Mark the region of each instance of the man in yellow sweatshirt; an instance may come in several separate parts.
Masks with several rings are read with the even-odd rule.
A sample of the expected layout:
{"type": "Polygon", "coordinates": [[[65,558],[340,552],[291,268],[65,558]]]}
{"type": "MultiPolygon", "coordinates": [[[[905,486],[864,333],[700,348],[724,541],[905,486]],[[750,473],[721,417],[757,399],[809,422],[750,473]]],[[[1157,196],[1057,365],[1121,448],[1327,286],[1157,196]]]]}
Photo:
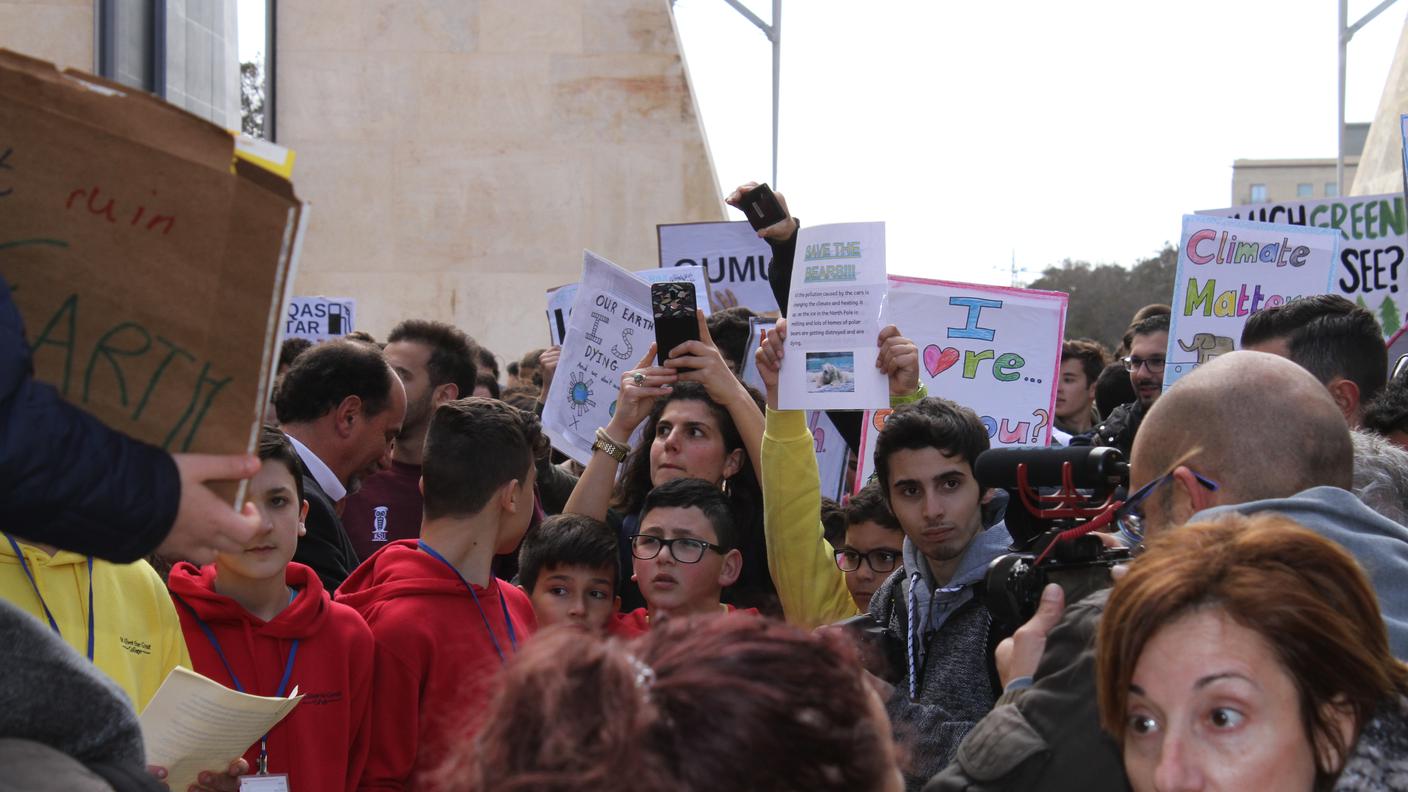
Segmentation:
{"type": "Polygon", "coordinates": [[[0,543],[0,597],[39,620],[106,674],[129,696],[136,711],[141,712],[171,670],[178,665],[192,667],[179,620],[162,579],[146,561],[118,564],[43,545],[24,542],[7,534],[0,543]]]}

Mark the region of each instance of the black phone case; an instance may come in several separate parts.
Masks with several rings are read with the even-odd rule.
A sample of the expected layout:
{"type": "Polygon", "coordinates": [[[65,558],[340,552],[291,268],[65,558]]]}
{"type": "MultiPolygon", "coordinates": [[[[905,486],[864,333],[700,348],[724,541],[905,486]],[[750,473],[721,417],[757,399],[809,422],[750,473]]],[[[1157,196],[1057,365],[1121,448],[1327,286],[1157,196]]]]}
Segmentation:
{"type": "Polygon", "coordinates": [[[786,219],[786,213],[768,185],[764,183],[744,194],[739,201],[739,208],[743,211],[751,226],[756,230],[760,230],[786,219]]]}
{"type": "Polygon", "coordinates": [[[699,339],[696,311],[696,292],[693,284],[688,282],[652,283],[651,292],[657,347],[657,364],[663,366],[671,350],[686,341],[699,339]]]}

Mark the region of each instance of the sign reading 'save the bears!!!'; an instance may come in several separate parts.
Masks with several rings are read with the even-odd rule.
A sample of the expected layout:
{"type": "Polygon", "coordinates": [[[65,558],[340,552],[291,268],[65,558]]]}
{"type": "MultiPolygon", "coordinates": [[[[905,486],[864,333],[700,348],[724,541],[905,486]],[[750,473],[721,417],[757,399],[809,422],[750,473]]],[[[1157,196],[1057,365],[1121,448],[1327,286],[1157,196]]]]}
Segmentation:
{"type": "Polygon", "coordinates": [[[1404,260],[1408,245],[1408,219],[1403,194],[1388,194],[1249,205],[1202,211],[1197,214],[1261,222],[1336,229],[1341,240],[1329,292],[1341,294],[1370,310],[1378,318],[1385,338],[1391,338],[1405,323],[1405,313],[1408,309],[1408,263],[1404,260]]]}
{"type": "Polygon", "coordinates": [[[1200,215],[1185,215],[1175,281],[1163,383],[1165,389],[1207,360],[1239,348],[1242,329],[1251,314],[1303,297],[1329,293],[1341,237],[1335,229],[1262,223],[1200,215]]]}

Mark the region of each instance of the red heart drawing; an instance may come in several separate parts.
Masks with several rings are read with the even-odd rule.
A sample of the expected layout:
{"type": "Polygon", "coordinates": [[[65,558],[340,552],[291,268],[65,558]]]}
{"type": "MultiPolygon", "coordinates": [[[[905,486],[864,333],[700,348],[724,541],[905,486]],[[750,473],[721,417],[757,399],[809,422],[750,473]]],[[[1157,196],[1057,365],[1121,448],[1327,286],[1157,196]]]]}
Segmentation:
{"type": "Polygon", "coordinates": [[[941,349],[938,345],[931,344],[926,346],[923,352],[925,367],[931,377],[935,377],[955,364],[960,358],[960,352],[955,348],[949,347],[941,349]]]}

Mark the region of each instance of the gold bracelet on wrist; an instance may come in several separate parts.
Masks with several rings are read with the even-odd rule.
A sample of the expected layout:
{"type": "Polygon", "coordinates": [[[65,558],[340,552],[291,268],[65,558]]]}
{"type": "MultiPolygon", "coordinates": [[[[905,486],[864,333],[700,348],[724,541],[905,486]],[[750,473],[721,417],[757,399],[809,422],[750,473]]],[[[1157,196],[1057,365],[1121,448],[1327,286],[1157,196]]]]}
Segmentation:
{"type": "Polygon", "coordinates": [[[604,428],[597,428],[595,435],[595,441],[592,447],[594,451],[601,451],[616,460],[617,463],[624,463],[629,450],[628,446],[611,438],[604,428]]]}

